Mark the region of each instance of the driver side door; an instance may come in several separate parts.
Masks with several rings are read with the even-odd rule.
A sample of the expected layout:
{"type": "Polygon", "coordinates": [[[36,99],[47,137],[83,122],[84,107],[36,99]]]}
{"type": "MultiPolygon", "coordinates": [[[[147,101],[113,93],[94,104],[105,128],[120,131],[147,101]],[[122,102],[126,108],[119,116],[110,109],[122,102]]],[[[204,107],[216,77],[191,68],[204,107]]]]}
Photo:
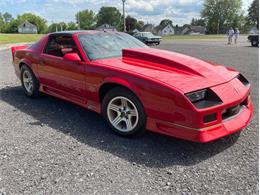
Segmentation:
{"type": "Polygon", "coordinates": [[[79,54],[77,47],[72,37],[67,35],[66,36],[62,35],[57,36],[50,36],[44,50],[40,56],[38,68],[38,72],[40,81],[43,85],[43,90],[48,93],[52,94],[76,101],[80,103],[86,103],[86,90],[85,79],[85,67],[84,63],[79,63],[72,61],[64,59],[63,57],[66,53],[71,52],[79,54]]]}

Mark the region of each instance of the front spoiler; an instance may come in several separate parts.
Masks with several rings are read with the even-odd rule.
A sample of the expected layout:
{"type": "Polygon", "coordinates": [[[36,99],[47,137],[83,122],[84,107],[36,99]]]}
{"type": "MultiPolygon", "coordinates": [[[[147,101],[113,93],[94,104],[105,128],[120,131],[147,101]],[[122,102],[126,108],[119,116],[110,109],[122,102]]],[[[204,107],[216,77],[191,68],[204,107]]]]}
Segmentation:
{"type": "Polygon", "coordinates": [[[150,131],[156,132],[167,135],[195,142],[209,142],[234,133],[241,130],[242,129],[247,126],[251,119],[253,114],[253,106],[251,102],[250,100],[250,102],[239,114],[234,117],[230,118],[232,119],[223,120],[222,123],[208,127],[205,129],[194,129],[189,127],[181,126],[171,123],[150,118],[147,118],[147,129],[152,130],[150,131]]]}

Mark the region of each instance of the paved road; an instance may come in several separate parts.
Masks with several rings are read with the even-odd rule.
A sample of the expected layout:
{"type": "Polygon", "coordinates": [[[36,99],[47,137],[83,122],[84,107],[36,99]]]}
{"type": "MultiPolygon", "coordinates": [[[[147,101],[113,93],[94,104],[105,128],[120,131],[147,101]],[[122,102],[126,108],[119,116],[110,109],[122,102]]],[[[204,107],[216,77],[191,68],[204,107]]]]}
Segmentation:
{"type": "Polygon", "coordinates": [[[230,137],[206,144],[193,143],[150,133],[141,138],[135,139],[127,139],[115,136],[109,129],[99,115],[69,103],[47,96],[35,100],[29,99],[24,96],[19,82],[14,75],[11,63],[11,56],[9,51],[0,51],[0,169],[0,194],[77,194],[81,193],[94,194],[171,194],[253,194],[257,193],[258,168],[258,48],[247,47],[248,43],[244,42],[236,46],[228,46],[222,41],[210,42],[206,41],[200,42],[174,41],[162,43],[159,47],[164,49],[176,51],[214,62],[230,66],[242,72],[252,82],[252,99],[256,108],[254,117],[250,125],[241,133],[240,138],[230,137]]]}

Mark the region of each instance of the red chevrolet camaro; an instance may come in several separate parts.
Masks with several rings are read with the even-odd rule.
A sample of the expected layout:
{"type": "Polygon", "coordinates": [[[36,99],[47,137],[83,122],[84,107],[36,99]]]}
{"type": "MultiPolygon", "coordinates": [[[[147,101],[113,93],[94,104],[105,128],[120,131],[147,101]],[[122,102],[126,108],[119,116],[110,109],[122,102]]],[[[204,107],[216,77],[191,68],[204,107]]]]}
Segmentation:
{"type": "Polygon", "coordinates": [[[150,48],[128,34],[117,32],[85,31],[69,31],[49,34],[45,36],[37,42],[31,45],[12,47],[13,61],[16,75],[20,78],[25,94],[30,97],[36,97],[42,92],[77,104],[94,111],[102,114],[113,131],[120,135],[127,136],[140,135],[147,130],[197,142],[208,142],[239,131],[247,125],[252,117],[253,107],[250,98],[250,85],[247,79],[240,73],[230,68],[204,61],[178,53],[150,48]]]}

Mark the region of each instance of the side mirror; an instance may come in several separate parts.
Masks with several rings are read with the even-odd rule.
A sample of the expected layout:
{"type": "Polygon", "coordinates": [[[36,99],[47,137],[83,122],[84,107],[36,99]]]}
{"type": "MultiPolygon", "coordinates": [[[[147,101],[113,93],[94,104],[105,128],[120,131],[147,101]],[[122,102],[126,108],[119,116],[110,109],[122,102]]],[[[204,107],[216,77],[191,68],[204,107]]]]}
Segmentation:
{"type": "Polygon", "coordinates": [[[81,59],[77,53],[68,53],[64,55],[63,58],[69,61],[76,62],[81,62],[81,59]]]}

